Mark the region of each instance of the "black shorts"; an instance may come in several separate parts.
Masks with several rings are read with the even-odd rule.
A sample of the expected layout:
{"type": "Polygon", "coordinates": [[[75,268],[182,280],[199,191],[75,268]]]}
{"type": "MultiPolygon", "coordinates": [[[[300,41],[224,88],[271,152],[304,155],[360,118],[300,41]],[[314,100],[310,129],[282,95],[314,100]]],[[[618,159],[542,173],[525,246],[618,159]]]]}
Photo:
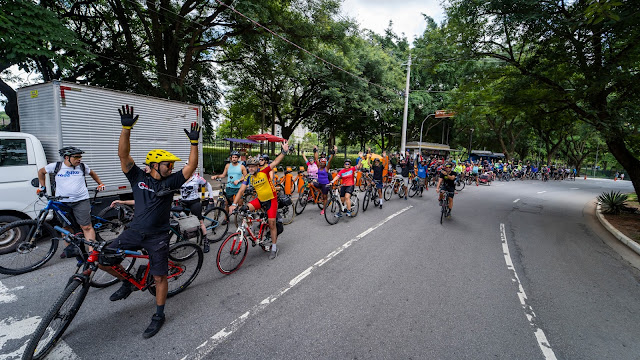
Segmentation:
{"type": "Polygon", "coordinates": [[[354,186],[352,185],[350,186],[342,186],[340,190],[340,197],[345,197],[346,192],[347,193],[351,195],[352,194],[354,190],[354,186]]]}
{"type": "Polygon", "coordinates": [[[132,229],[125,229],[107,248],[117,249],[118,248],[125,250],[146,250],[149,255],[150,275],[161,276],[168,274],[168,260],[170,231],[152,234],[144,234],[132,229]]]}
{"type": "Polygon", "coordinates": [[[202,214],[202,204],[200,199],[197,199],[193,200],[182,200],[181,203],[185,205],[185,206],[189,208],[191,214],[197,216],[198,220],[203,220],[204,218],[202,214]]]}
{"type": "Polygon", "coordinates": [[[327,195],[329,192],[331,188],[332,187],[328,184],[317,184],[319,185],[318,187],[321,191],[323,195],[327,195]]]}
{"type": "Polygon", "coordinates": [[[455,187],[445,186],[443,185],[441,188],[441,190],[449,193],[449,197],[452,198],[454,198],[455,192],[455,187]]]}

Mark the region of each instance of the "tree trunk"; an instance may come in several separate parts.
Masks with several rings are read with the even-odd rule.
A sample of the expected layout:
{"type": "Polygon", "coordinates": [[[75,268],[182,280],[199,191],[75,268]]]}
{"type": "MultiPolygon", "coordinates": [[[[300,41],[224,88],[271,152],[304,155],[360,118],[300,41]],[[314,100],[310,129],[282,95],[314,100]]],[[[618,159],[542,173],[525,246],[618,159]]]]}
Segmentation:
{"type": "Polygon", "coordinates": [[[609,150],[616,159],[625,169],[634,187],[636,194],[640,193],[640,162],[626,147],[623,140],[620,138],[607,138],[606,143],[609,150]]]}
{"type": "Polygon", "coordinates": [[[0,79],[0,91],[7,99],[7,103],[5,106],[5,112],[10,117],[11,123],[8,130],[11,131],[20,131],[19,121],[19,117],[17,99],[17,94],[15,90],[10,86],[0,79]]]}

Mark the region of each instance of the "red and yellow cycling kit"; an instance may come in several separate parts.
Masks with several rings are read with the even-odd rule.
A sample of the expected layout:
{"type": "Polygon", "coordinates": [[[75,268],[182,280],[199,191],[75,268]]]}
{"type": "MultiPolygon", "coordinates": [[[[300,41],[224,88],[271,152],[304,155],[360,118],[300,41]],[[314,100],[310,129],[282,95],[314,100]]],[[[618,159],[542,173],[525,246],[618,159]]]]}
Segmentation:
{"type": "Polygon", "coordinates": [[[276,218],[277,212],[277,200],[275,195],[276,193],[275,188],[270,178],[269,174],[271,170],[270,166],[267,166],[254,175],[248,175],[245,179],[243,183],[247,185],[251,184],[254,188],[258,197],[249,203],[256,209],[265,208],[269,219],[276,218]]]}

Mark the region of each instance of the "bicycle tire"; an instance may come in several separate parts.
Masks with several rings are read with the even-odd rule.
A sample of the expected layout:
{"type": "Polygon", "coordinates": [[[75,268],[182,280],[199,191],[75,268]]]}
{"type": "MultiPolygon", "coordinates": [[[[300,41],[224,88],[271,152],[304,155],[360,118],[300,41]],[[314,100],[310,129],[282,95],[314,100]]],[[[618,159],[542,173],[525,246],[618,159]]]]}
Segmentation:
{"type": "Polygon", "coordinates": [[[77,279],[73,279],[66,287],[63,292],[42,320],[30,340],[22,357],[23,360],[40,359],[44,359],[54,347],[74,318],[83,302],[89,289],[88,285],[77,279]],[[42,337],[56,320],[60,320],[60,326],[52,331],[52,335],[47,337],[44,344],[40,345],[42,337]],[[66,306],[70,306],[67,311],[66,306]],[[65,313],[60,312],[69,311],[65,313]]]}
{"type": "Polygon", "coordinates": [[[132,220],[134,211],[133,209],[126,205],[118,205],[118,208],[105,207],[97,216],[109,221],[106,223],[94,224],[94,228],[96,235],[96,240],[101,241],[112,241],[124,231],[126,225],[132,220]]]}
{"type": "MultiPolygon", "coordinates": [[[[168,255],[169,259],[167,280],[168,282],[168,290],[167,297],[172,297],[183,291],[192,283],[199,273],[203,262],[204,254],[200,246],[188,241],[183,241],[170,246],[168,255]]],[[[155,285],[151,285],[148,289],[149,293],[156,296],[155,285]]],[[[147,281],[153,281],[153,277],[150,275],[147,281]]]]}
{"type": "Polygon", "coordinates": [[[369,190],[368,189],[365,193],[363,200],[363,211],[364,213],[367,209],[370,199],[371,195],[371,191],[369,190]]]}
{"type": "Polygon", "coordinates": [[[392,190],[393,192],[391,185],[386,185],[383,190],[383,197],[385,201],[389,201],[390,200],[392,195],[392,190]]]}
{"type": "Polygon", "coordinates": [[[295,213],[296,215],[300,215],[304,210],[305,209],[308,202],[308,193],[309,192],[305,191],[303,193],[299,195],[298,199],[296,200],[295,209],[295,213]]]}
{"type": "Polygon", "coordinates": [[[401,185],[400,185],[397,193],[400,198],[404,198],[405,197],[406,187],[407,186],[401,185]]]}
{"type": "Polygon", "coordinates": [[[58,241],[55,230],[48,224],[44,223],[38,228],[38,220],[19,220],[6,225],[0,228],[0,235],[11,232],[18,242],[15,247],[14,251],[0,255],[0,274],[13,275],[17,275],[33,271],[44,265],[52,258],[58,247],[58,241]],[[33,237],[34,238],[35,246],[28,241],[33,237]],[[36,231],[39,232],[33,236],[29,235],[36,231]]]}
{"type": "Polygon", "coordinates": [[[460,181],[456,181],[455,185],[455,189],[458,191],[460,191],[464,189],[465,185],[465,183],[464,182],[459,180],[460,181]]]}
{"type": "Polygon", "coordinates": [[[296,215],[295,208],[294,204],[292,202],[292,204],[277,210],[281,213],[283,220],[283,224],[286,225],[291,224],[296,215]]]}
{"type": "Polygon", "coordinates": [[[229,225],[229,216],[227,212],[224,208],[220,207],[213,207],[207,210],[203,216],[204,218],[204,224],[207,230],[206,237],[209,243],[214,243],[222,240],[227,233],[229,225]]]}
{"type": "Polygon", "coordinates": [[[238,270],[246,258],[248,247],[248,241],[242,236],[239,231],[228,236],[222,243],[218,251],[216,259],[216,264],[218,269],[222,274],[229,275],[238,270]],[[241,241],[240,247],[239,251],[237,241],[241,241]]]}
{"type": "Polygon", "coordinates": [[[351,216],[352,218],[357,216],[359,212],[359,199],[357,196],[353,196],[351,199],[351,216]]]}
{"type": "Polygon", "coordinates": [[[332,197],[328,199],[327,206],[325,209],[325,220],[331,225],[333,225],[337,223],[340,219],[340,218],[336,216],[340,211],[340,205],[337,200],[333,197],[332,197]]]}
{"type": "Polygon", "coordinates": [[[419,186],[416,181],[412,181],[408,192],[408,196],[413,198],[418,192],[419,190],[419,186]]]}
{"type": "MultiPolygon", "coordinates": [[[[105,288],[119,282],[119,279],[107,272],[99,268],[94,274],[90,282],[91,287],[100,288],[105,288]]],[[[134,266],[137,258],[131,257],[126,257],[121,264],[124,268],[128,273],[134,266]]]]}

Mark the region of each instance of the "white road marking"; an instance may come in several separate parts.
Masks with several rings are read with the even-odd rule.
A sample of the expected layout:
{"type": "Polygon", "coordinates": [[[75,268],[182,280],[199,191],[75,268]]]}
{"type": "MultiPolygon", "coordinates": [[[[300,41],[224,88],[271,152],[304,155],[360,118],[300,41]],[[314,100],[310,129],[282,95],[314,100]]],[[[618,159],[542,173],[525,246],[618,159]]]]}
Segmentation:
{"type": "Polygon", "coordinates": [[[576,190],[580,188],[578,188],[570,188],[570,190],[576,190]]]}
{"type": "Polygon", "coordinates": [[[547,339],[543,330],[536,325],[536,315],[531,306],[526,303],[527,296],[517,274],[511,258],[505,231],[505,226],[502,222],[500,225],[500,233],[505,261],[508,269],[512,271],[514,277],[512,280],[518,284],[518,290],[517,295],[520,301],[521,305],[530,324],[535,330],[534,334],[545,359],[548,360],[555,360],[557,359],[547,339]]]}
{"type": "Polygon", "coordinates": [[[0,303],[8,303],[13,302],[17,300],[17,296],[15,294],[11,293],[16,290],[20,290],[24,288],[24,286],[21,286],[10,289],[0,282],[0,303]]]}
{"type": "Polygon", "coordinates": [[[20,340],[28,336],[34,332],[41,319],[40,317],[31,317],[23,319],[17,319],[10,317],[0,321],[0,359],[4,360],[13,359],[19,359],[22,355],[27,346],[28,338],[24,343],[22,347],[10,353],[6,352],[9,350],[4,348],[8,342],[13,342],[16,340],[20,340]]]}
{"type": "Polygon", "coordinates": [[[541,194],[546,192],[548,191],[541,191],[536,193],[541,194]]]}
{"type": "Polygon", "coordinates": [[[513,203],[517,203],[520,199],[519,198],[515,200],[514,199],[513,203]]]}
{"type": "Polygon", "coordinates": [[[265,308],[302,281],[303,279],[307,277],[314,271],[370,233],[395,217],[408,210],[414,206],[409,206],[391,215],[376,225],[364,231],[335,250],[295,277],[284,287],[279,290],[274,294],[266,298],[239,317],[232,321],[229,325],[212,336],[196,348],[194,354],[185,356],[180,360],[191,359],[201,359],[210,353],[233,333],[243,326],[246,320],[262,312],[265,308]]]}

